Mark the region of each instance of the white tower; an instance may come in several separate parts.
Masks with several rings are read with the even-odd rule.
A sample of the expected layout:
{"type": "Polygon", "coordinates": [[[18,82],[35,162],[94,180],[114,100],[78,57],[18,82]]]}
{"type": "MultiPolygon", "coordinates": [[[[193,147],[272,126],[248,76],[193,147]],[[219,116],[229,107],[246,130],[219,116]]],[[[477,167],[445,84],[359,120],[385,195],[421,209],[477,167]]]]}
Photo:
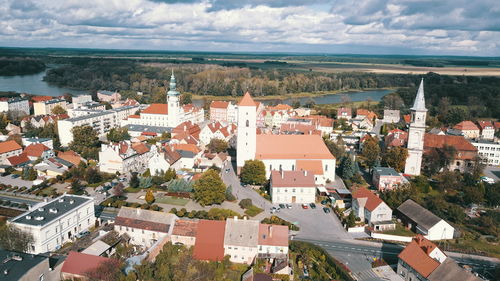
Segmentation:
{"type": "Polygon", "coordinates": [[[424,139],[426,123],[426,118],[427,110],[425,106],[424,90],[423,85],[423,78],[422,78],[416,97],[413,107],[411,109],[411,121],[409,131],[408,142],[407,146],[408,150],[408,158],[406,159],[405,170],[405,174],[414,175],[420,175],[423,151],[424,143],[424,139]]]}
{"type": "Polygon", "coordinates": [[[179,102],[179,98],[180,94],[176,89],[176,82],[174,74],[172,69],[171,81],[170,79],[169,91],[167,93],[168,115],[168,127],[175,127],[181,123],[181,114],[179,102]]]}
{"type": "Polygon", "coordinates": [[[237,143],[237,165],[238,175],[246,160],[251,160],[255,158],[256,150],[256,104],[248,92],[247,92],[241,100],[238,105],[238,110],[237,143]]]}

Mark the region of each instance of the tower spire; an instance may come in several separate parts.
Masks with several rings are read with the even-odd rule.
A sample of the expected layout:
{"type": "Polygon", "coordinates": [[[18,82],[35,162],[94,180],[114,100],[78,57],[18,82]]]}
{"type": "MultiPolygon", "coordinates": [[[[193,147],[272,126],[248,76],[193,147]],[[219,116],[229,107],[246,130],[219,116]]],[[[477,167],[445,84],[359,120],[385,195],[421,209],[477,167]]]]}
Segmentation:
{"type": "Polygon", "coordinates": [[[174,75],[174,71],[172,68],[172,72],[169,86],[169,90],[167,94],[167,95],[171,96],[180,95],[180,94],[176,89],[176,80],[174,75]]]}
{"type": "Polygon", "coordinates": [[[413,108],[412,106],[411,110],[420,111],[427,111],[426,107],[425,106],[424,87],[423,79],[422,77],[417,93],[414,103],[413,108]]]}

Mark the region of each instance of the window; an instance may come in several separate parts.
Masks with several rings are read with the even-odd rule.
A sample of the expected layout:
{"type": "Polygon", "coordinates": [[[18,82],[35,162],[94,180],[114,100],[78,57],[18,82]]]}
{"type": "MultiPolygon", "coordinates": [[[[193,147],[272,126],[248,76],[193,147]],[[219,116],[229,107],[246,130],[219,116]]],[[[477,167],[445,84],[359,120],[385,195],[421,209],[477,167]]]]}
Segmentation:
{"type": "Polygon", "coordinates": [[[295,170],[295,165],[292,165],[292,170],[295,170]]]}
{"type": "Polygon", "coordinates": [[[249,127],[249,120],[246,120],[246,127],[249,127]]]}
{"type": "Polygon", "coordinates": [[[279,168],[279,170],[282,171],[282,165],[280,163],[279,168]]]}
{"type": "Polygon", "coordinates": [[[328,165],[325,165],[325,171],[328,171],[328,165]]]}

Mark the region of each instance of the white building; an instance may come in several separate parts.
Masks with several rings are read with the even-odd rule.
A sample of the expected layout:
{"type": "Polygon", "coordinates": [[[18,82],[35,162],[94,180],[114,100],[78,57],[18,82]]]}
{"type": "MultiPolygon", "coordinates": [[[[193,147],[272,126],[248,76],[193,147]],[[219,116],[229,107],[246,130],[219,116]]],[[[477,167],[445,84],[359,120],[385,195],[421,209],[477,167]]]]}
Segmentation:
{"type": "Polygon", "coordinates": [[[223,126],[221,122],[214,122],[208,124],[202,128],[200,132],[199,137],[200,142],[204,145],[208,145],[212,139],[216,139],[223,140],[229,143],[234,135],[236,127],[232,124],[227,126],[223,126]]]}
{"type": "Polygon", "coordinates": [[[5,163],[5,162],[9,157],[16,156],[20,155],[23,151],[22,147],[16,142],[14,140],[10,140],[8,141],[0,142],[0,163],[5,163]]]}
{"type": "Polygon", "coordinates": [[[258,253],[258,243],[259,239],[258,235],[259,231],[259,221],[253,220],[242,220],[237,218],[232,219],[228,218],[226,222],[224,240],[224,255],[230,255],[230,262],[251,264],[258,253]]]}
{"type": "Polygon", "coordinates": [[[26,99],[15,97],[17,98],[4,98],[0,99],[0,112],[10,112],[15,113],[21,115],[29,115],[30,113],[29,101],[26,99]]]}
{"type": "Polygon", "coordinates": [[[385,109],[384,112],[383,122],[386,123],[398,123],[400,120],[400,111],[398,110],[391,110],[385,109]]]}
{"type": "Polygon", "coordinates": [[[423,151],[424,143],[424,139],[426,124],[426,118],[427,110],[425,106],[425,103],[423,79],[422,78],[415,100],[413,107],[411,109],[411,120],[407,145],[408,153],[408,157],[406,161],[404,173],[410,175],[420,175],[421,169],[423,151]]]}
{"type": "Polygon", "coordinates": [[[484,140],[480,140],[475,142],[470,143],[478,149],[478,154],[482,161],[482,163],[491,166],[496,166],[500,165],[500,143],[498,142],[488,141],[484,140]]]}
{"type": "Polygon", "coordinates": [[[74,106],[76,106],[90,102],[92,102],[92,96],[90,95],[80,95],[76,96],[73,96],[72,98],[72,102],[74,106]]]}
{"type": "Polygon", "coordinates": [[[99,153],[99,162],[100,164],[99,169],[101,172],[112,173],[118,172],[122,174],[126,173],[135,172],[143,173],[148,167],[148,162],[151,156],[150,147],[141,142],[137,143],[132,143],[129,141],[123,141],[119,143],[102,144],[99,153]]]}
{"type": "MultiPolygon", "coordinates": [[[[374,226],[374,230],[384,230],[382,229],[383,226],[379,223],[386,222],[390,222],[392,219],[392,211],[388,205],[382,200],[372,192],[363,187],[361,187],[352,194],[352,210],[356,216],[366,223],[370,226],[374,226]]],[[[393,227],[394,225],[391,223],[385,225],[393,227]]]]}
{"type": "Polygon", "coordinates": [[[103,137],[113,128],[121,127],[121,120],[133,113],[140,107],[136,106],[130,106],[128,107],[124,107],[103,111],[87,111],[87,114],[83,114],[80,116],[62,120],[58,120],[58,132],[60,140],[62,146],[66,146],[73,141],[73,137],[72,128],[79,126],[90,126],[96,131],[99,137],[103,137]]]}
{"type": "Polygon", "coordinates": [[[210,121],[215,122],[224,122],[225,124],[234,123],[237,121],[237,106],[232,103],[233,102],[219,101],[212,101],[210,105],[210,121]]]}
{"type": "Polygon", "coordinates": [[[61,247],[64,243],[72,241],[78,233],[88,230],[95,223],[94,206],[94,199],[89,197],[66,194],[47,202],[43,202],[36,205],[28,211],[10,220],[9,223],[23,231],[33,234],[34,242],[29,252],[35,254],[55,251],[61,247]]]}
{"type": "Polygon", "coordinates": [[[270,184],[272,201],[273,204],[286,203],[314,203],[316,198],[316,187],[313,173],[305,171],[272,171],[270,184]]]}
{"type": "Polygon", "coordinates": [[[126,233],[131,238],[130,241],[131,244],[137,245],[149,248],[158,241],[159,241],[166,237],[171,235],[176,221],[178,219],[176,215],[170,213],[147,210],[136,208],[122,207],[119,212],[115,220],[114,230],[118,232],[121,235],[126,233]]]}
{"type": "Polygon", "coordinates": [[[34,111],[34,115],[48,115],[52,114],[52,110],[56,107],[59,106],[64,109],[66,110],[67,108],[67,103],[65,99],[61,98],[57,98],[55,99],[54,99],[43,101],[33,103],[34,111]]]}
{"type": "Polygon", "coordinates": [[[481,130],[481,136],[480,134],[481,139],[488,140],[492,140],[494,139],[495,129],[493,123],[490,121],[479,121],[478,123],[481,130]]]}

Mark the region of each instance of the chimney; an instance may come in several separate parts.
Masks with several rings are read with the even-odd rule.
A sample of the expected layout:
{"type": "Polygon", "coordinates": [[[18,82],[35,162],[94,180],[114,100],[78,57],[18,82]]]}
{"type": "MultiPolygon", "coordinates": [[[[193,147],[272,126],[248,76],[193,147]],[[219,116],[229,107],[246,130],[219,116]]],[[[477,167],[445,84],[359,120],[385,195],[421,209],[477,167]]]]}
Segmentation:
{"type": "Polygon", "coordinates": [[[307,176],[307,170],[304,170],[304,176],[308,177],[307,176]]]}
{"type": "Polygon", "coordinates": [[[284,171],[282,169],[281,174],[281,178],[284,179],[284,171]]]}
{"type": "Polygon", "coordinates": [[[238,221],[238,216],[235,216],[233,217],[235,221],[238,221]]]}
{"type": "Polygon", "coordinates": [[[269,225],[269,238],[272,238],[272,235],[273,231],[272,233],[273,227],[272,225],[269,225]]]}

